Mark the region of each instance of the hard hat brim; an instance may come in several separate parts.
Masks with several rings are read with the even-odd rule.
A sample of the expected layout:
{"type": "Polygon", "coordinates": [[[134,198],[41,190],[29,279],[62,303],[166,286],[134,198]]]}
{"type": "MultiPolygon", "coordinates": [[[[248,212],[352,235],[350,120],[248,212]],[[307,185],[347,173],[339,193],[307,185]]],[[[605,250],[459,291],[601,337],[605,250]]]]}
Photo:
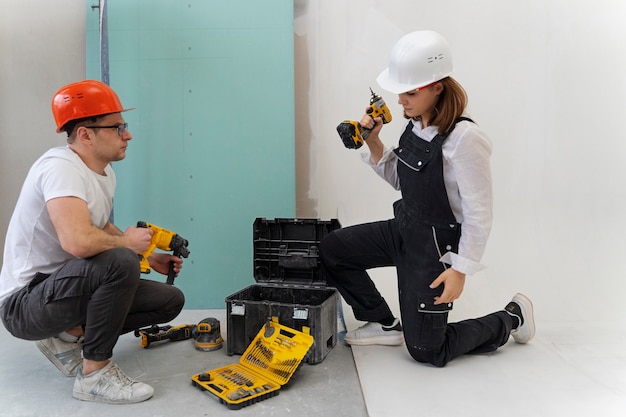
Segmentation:
{"type": "MultiPolygon", "coordinates": [[[[103,116],[107,114],[120,113],[132,110],[135,110],[135,108],[128,108],[117,111],[110,113],[98,114],[90,115],[82,117],[80,118],[96,117],[103,116]]],[[[64,129],[65,125],[73,120],[78,120],[76,119],[71,119],[66,122],[61,126],[56,129],[56,133],[60,133],[64,132],[63,127],[64,129]]]]}
{"type": "Polygon", "coordinates": [[[383,89],[391,93],[396,94],[400,94],[408,92],[419,88],[424,87],[433,83],[441,80],[451,75],[451,73],[449,73],[444,76],[439,77],[435,77],[431,80],[427,80],[419,83],[407,84],[403,83],[399,83],[393,79],[390,75],[389,68],[387,68],[378,76],[376,80],[379,86],[383,89]]]}

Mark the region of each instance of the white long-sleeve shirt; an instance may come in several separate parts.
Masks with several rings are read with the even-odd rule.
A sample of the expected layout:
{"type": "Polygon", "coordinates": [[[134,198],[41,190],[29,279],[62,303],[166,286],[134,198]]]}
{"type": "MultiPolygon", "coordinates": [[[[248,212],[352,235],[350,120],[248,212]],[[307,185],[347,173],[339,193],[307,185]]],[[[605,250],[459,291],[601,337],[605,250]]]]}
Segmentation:
{"type": "MultiPolygon", "coordinates": [[[[475,124],[468,121],[460,121],[442,144],[444,180],[451,209],[458,223],[462,225],[458,253],[448,252],[442,256],[441,261],[451,265],[454,269],[471,276],[485,267],[480,263],[485,250],[492,223],[493,200],[490,161],[492,146],[491,139],[475,124]]],[[[396,189],[401,189],[396,167],[398,160],[393,150],[385,147],[382,157],[377,164],[373,164],[369,153],[362,154],[363,161],[372,167],[376,173],[396,189]]],[[[430,143],[438,133],[436,125],[422,128],[421,122],[413,121],[413,133],[430,143]]]]}

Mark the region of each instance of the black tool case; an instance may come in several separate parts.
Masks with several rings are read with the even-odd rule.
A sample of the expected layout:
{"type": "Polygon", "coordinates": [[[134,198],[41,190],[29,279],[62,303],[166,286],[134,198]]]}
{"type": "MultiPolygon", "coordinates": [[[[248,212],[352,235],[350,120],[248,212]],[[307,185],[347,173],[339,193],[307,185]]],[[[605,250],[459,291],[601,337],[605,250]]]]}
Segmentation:
{"type": "Polygon", "coordinates": [[[304,361],[310,364],[316,364],[322,361],[335,345],[337,340],[337,309],[339,295],[336,289],[327,286],[321,270],[318,250],[321,239],[332,231],[341,227],[338,220],[300,219],[279,218],[272,220],[257,218],[253,225],[253,256],[254,278],[257,283],[226,297],[227,328],[227,355],[242,354],[266,322],[273,317],[277,317],[280,324],[299,331],[304,327],[308,327],[314,339],[314,344],[304,361]]]}

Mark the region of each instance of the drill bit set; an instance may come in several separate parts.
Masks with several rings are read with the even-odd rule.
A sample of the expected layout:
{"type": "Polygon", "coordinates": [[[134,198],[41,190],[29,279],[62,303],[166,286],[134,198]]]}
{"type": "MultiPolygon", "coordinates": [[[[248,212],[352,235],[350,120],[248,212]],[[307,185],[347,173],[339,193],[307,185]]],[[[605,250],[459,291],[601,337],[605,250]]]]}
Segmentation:
{"type": "Polygon", "coordinates": [[[279,394],[279,389],[287,383],[299,367],[314,341],[307,328],[302,331],[298,331],[279,324],[276,317],[266,323],[241,357],[239,363],[203,372],[192,376],[192,384],[200,389],[207,391],[219,398],[220,402],[224,404],[230,409],[238,409],[266,399],[279,394]]]}

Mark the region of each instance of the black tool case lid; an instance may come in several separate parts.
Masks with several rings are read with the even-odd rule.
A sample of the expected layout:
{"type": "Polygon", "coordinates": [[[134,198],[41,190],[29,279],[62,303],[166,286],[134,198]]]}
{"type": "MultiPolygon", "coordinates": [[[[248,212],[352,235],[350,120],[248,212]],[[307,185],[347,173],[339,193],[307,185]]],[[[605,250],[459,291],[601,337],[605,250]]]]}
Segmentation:
{"type": "Polygon", "coordinates": [[[326,286],[325,278],[322,273],[319,255],[319,243],[328,234],[341,226],[337,219],[326,220],[312,219],[277,218],[271,221],[265,218],[257,218],[253,225],[254,277],[256,282],[263,283],[283,284],[309,286],[326,286]]]}

